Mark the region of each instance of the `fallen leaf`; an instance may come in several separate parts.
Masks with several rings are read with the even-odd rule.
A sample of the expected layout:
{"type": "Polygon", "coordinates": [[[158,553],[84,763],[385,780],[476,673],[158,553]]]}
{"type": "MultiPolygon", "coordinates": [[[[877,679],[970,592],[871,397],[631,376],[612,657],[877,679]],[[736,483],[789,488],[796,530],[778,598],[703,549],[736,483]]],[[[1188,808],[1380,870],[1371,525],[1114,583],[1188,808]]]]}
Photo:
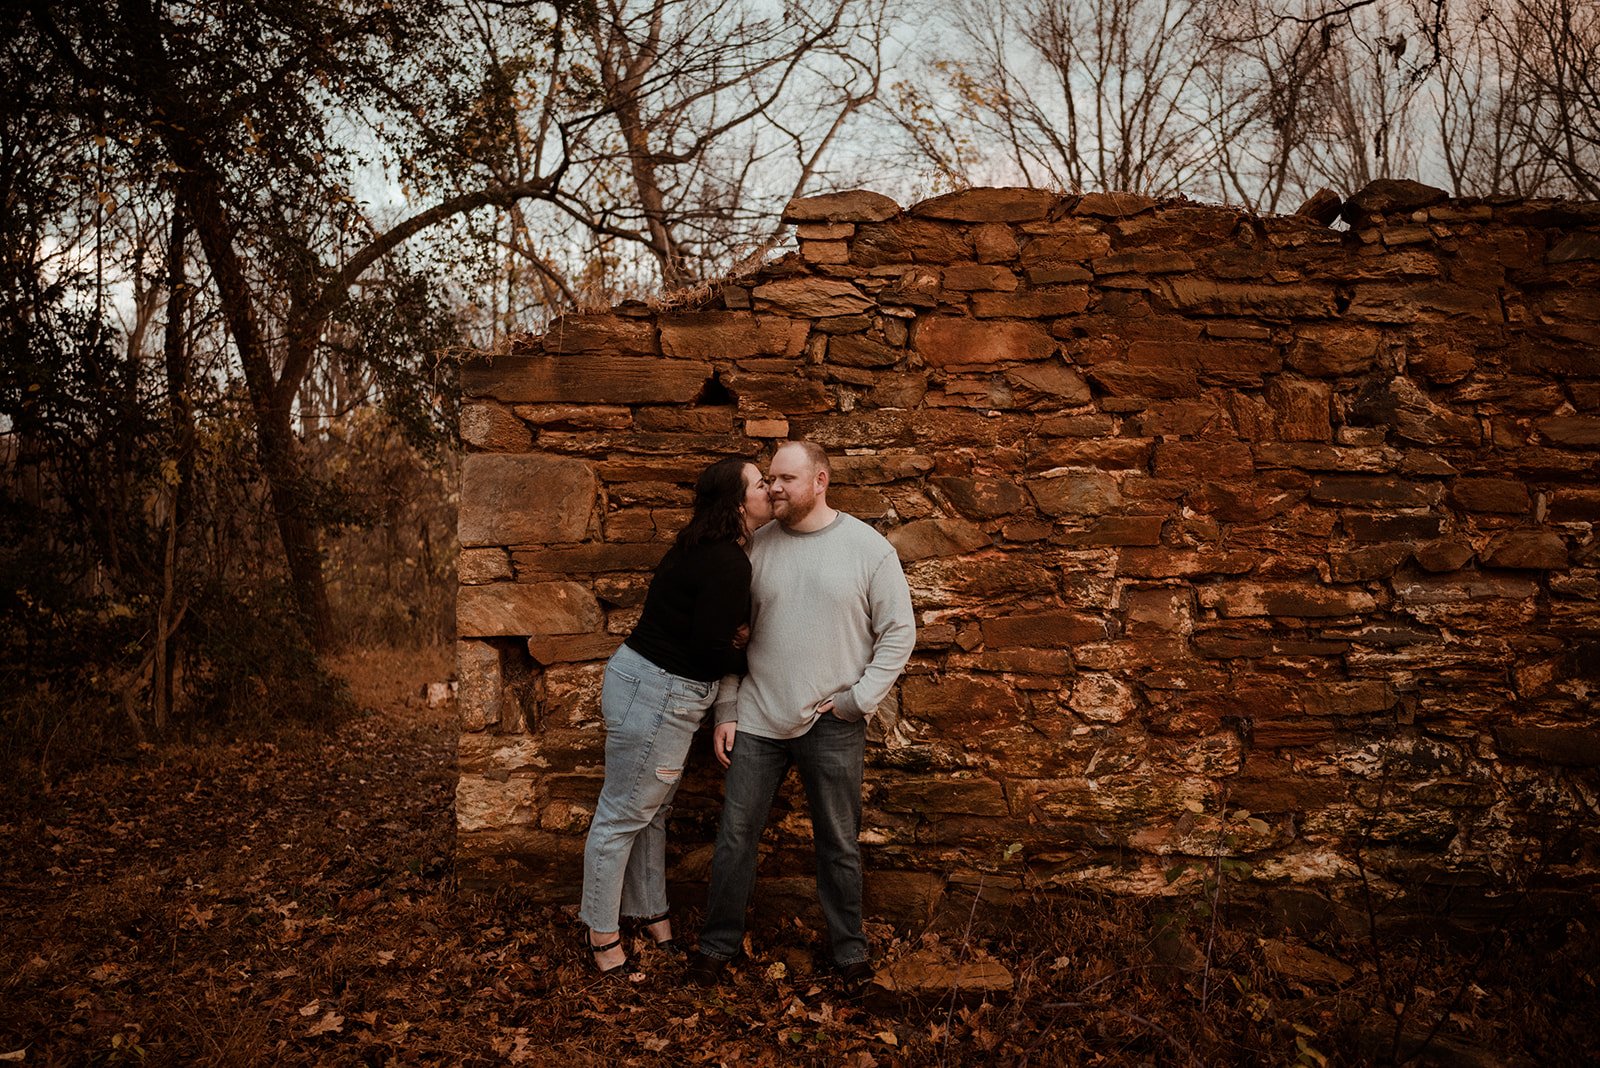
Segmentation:
{"type": "Polygon", "coordinates": [[[345,1018],[330,1010],[308,1029],[308,1035],[315,1036],[328,1033],[336,1033],[341,1031],[345,1018]]]}
{"type": "Polygon", "coordinates": [[[879,1040],[889,1046],[898,1046],[898,1037],[893,1031],[880,1031],[874,1036],[879,1040]]]}
{"type": "Polygon", "coordinates": [[[20,1062],[26,1060],[26,1048],[0,1053],[0,1062],[20,1062]]]}
{"type": "Polygon", "coordinates": [[[311,1016],[316,1014],[320,1009],[320,1001],[314,1001],[301,1007],[298,1011],[301,1016],[311,1016]]]}
{"type": "Polygon", "coordinates": [[[647,1050],[651,1052],[660,1052],[666,1049],[670,1044],[670,1040],[666,1038],[650,1037],[641,1040],[641,1045],[647,1050]]]}
{"type": "Polygon", "coordinates": [[[113,962],[106,962],[87,972],[87,977],[96,982],[116,982],[121,980],[126,971],[124,967],[113,962]]]}

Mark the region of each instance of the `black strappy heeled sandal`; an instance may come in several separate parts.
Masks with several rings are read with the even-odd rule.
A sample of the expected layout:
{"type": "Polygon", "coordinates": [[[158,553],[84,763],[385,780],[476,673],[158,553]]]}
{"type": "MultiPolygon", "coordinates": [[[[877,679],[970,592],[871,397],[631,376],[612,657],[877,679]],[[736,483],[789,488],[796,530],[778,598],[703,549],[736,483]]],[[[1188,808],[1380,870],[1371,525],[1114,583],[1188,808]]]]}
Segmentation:
{"type": "Polygon", "coordinates": [[[670,913],[665,913],[652,918],[644,918],[639,921],[641,928],[657,948],[670,955],[677,957],[682,957],[687,955],[686,947],[674,936],[659,941],[649,934],[648,928],[659,923],[670,921],[671,917],[670,913]]]}
{"type": "Polygon", "coordinates": [[[624,974],[629,960],[625,957],[622,962],[609,968],[602,967],[599,961],[599,955],[621,946],[624,941],[620,933],[611,942],[601,945],[596,945],[591,941],[589,932],[586,928],[581,935],[584,944],[591,954],[591,962],[595,971],[602,976],[607,976],[624,974]]]}

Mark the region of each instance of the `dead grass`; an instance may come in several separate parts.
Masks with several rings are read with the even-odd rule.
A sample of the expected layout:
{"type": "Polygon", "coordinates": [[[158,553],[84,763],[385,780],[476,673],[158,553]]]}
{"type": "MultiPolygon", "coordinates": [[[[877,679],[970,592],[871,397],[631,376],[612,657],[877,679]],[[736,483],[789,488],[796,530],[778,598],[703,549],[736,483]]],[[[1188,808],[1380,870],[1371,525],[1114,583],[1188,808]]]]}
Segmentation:
{"type": "Polygon", "coordinates": [[[1438,1018],[1444,1022],[1415,1063],[1585,1063],[1597,1053],[1592,931],[1580,926],[1525,945],[1507,936],[1467,974],[1457,949],[1397,943],[1386,950],[1417,968],[1403,1038],[1358,939],[1318,947],[1357,967],[1343,985],[1296,981],[1265,966],[1258,916],[1230,912],[1212,957],[1214,991],[1201,1009],[1193,939],[1160,942],[1139,902],[1079,898],[997,904],[969,934],[961,921],[915,932],[876,925],[869,932],[886,958],[935,945],[956,958],[983,947],[1016,976],[1009,996],[841,999],[810,963],[819,943],[813,927],[792,920],[755,929],[748,961],[714,992],[685,986],[681,963],[636,944],[637,982],[615,982],[589,973],[570,911],[533,905],[513,890],[490,896],[458,893],[452,884],[453,709],[426,707],[416,689],[449,671],[444,652],[353,655],[339,666],[367,712],[324,729],[289,727],[276,736],[153,752],[137,765],[98,768],[58,782],[30,805],[0,809],[0,926],[0,1056],[20,1052],[25,1063],[278,1064],[1044,1064],[1379,1063],[1412,1050],[1438,1018]]]}

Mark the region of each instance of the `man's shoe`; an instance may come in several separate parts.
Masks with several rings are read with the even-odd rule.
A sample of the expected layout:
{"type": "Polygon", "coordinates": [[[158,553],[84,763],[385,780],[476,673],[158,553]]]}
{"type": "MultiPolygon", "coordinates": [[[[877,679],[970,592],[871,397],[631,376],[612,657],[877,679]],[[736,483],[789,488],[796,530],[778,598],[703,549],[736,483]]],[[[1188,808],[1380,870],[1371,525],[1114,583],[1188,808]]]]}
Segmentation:
{"type": "Polygon", "coordinates": [[[837,970],[840,985],[844,993],[849,996],[855,996],[863,993],[875,976],[875,970],[869,960],[864,960],[841,966],[837,970]]]}
{"type": "Polygon", "coordinates": [[[697,950],[692,956],[687,971],[687,976],[690,982],[700,987],[709,987],[717,984],[727,968],[728,961],[710,956],[697,950]]]}

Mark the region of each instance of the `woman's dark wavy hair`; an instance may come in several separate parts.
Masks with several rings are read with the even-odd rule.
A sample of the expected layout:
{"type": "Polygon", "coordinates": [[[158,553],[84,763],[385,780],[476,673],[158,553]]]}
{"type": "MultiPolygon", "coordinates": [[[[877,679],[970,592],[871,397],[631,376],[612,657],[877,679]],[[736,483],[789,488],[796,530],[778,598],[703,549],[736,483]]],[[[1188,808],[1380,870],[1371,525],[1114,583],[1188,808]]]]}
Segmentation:
{"type": "Polygon", "coordinates": [[[736,541],[744,536],[743,516],[740,510],[745,492],[743,470],[750,461],[735,456],[717,461],[706,468],[697,479],[692,517],[677,536],[673,548],[680,551],[719,541],[736,541]]]}

